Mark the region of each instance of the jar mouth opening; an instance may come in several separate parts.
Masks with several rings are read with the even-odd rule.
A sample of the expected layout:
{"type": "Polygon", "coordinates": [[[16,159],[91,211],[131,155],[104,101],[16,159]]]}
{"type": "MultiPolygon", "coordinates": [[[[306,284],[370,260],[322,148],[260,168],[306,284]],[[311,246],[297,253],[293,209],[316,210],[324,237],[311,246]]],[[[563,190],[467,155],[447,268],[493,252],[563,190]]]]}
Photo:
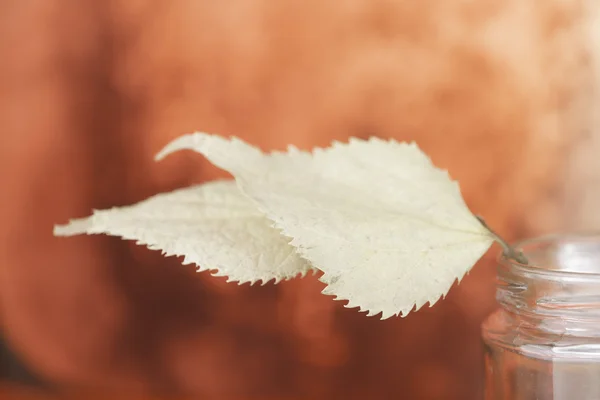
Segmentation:
{"type": "Polygon", "coordinates": [[[523,264],[507,257],[502,252],[498,257],[498,262],[502,265],[515,269],[536,274],[579,277],[584,277],[588,279],[600,279],[600,232],[593,232],[589,233],[575,233],[546,235],[520,241],[513,245],[516,250],[522,252],[529,261],[529,264],[523,264]]]}

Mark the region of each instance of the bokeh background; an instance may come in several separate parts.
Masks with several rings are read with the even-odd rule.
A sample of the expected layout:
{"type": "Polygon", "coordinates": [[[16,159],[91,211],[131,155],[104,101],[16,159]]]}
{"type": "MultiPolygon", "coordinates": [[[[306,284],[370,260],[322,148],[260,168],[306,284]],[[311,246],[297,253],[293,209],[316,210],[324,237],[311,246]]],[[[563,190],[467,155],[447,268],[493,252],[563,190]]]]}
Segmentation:
{"type": "Polygon", "coordinates": [[[173,137],[196,130],[238,136],[267,150],[282,149],[289,143],[304,149],[357,135],[414,140],[460,183],[468,205],[509,240],[557,230],[598,228],[600,141],[595,113],[597,69],[598,6],[584,0],[420,0],[271,1],[9,0],[0,2],[0,321],[2,329],[1,388],[13,382],[51,392],[78,388],[89,391],[188,398],[375,399],[481,399],[484,372],[479,334],[480,321],[494,308],[494,250],[443,301],[409,316],[382,321],[366,317],[319,293],[324,286],[314,278],[257,287],[232,285],[128,242],[106,237],[53,238],[52,225],[89,214],[91,209],[130,204],[154,194],[225,175],[196,154],[181,153],[155,164],[152,156],[173,137]]]}

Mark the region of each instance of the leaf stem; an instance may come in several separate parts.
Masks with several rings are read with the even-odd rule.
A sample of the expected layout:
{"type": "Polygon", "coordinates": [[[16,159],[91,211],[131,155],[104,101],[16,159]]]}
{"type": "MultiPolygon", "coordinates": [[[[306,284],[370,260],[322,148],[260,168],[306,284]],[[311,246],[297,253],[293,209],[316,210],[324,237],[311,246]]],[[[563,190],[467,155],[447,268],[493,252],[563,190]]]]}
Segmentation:
{"type": "Polygon", "coordinates": [[[503,252],[505,256],[516,261],[521,264],[528,265],[529,263],[528,259],[524,255],[522,251],[518,251],[510,245],[502,238],[491,228],[489,226],[481,216],[475,216],[480,222],[491,234],[496,242],[503,248],[503,252]]]}

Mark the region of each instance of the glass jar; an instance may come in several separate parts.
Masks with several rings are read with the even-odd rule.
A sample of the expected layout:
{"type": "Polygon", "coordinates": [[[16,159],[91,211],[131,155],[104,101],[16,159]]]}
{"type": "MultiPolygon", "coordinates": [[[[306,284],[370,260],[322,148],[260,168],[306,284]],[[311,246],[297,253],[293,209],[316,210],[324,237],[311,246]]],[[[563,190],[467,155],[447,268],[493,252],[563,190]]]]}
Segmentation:
{"type": "Polygon", "coordinates": [[[485,400],[600,400],[600,235],[556,235],[524,241],[516,246],[529,260],[528,266],[502,256],[499,260],[496,297],[501,307],[486,319],[481,328],[485,350],[486,383],[485,400]]]}

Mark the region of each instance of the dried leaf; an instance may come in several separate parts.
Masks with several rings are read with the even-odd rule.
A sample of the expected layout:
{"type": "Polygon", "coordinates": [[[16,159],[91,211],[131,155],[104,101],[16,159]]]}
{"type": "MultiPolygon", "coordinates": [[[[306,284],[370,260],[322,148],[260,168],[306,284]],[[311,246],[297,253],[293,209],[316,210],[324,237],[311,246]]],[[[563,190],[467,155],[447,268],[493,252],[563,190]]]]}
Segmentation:
{"type": "Polygon", "coordinates": [[[431,161],[416,145],[376,139],[366,141],[351,139],[348,144],[336,143],[325,149],[316,149],[310,153],[291,148],[286,152],[266,154],[238,139],[229,139],[201,133],[181,136],[169,144],[157,156],[157,160],[180,149],[192,149],[204,155],[214,164],[230,172],[236,179],[241,190],[253,200],[261,211],[287,236],[293,239],[291,243],[303,257],[325,273],[321,279],[328,285],[324,292],[349,301],[347,307],[358,307],[371,315],[382,314],[382,319],[395,315],[407,315],[415,306],[417,310],[428,302],[432,305],[448,292],[453,283],[463,277],[492,244],[493,236],[467,208],[457,183],[451,180],[446,172],[436,168],[431,161]]]}
{"type": "Polygon", "coordinates": [[[55,227],[54,234],[60,236],[70,236],[80,234],[106,234],[134,240],[166,255],[184,256],[184,264],[196,264],[199,271],[214,270],[213,276],[227,276],[229,281],[236,281],[240,283],[261,281],[265,283],[271,280],[279,281],[306,274],[311,266],[297,254],[287,238],[276,229],[271,227],[272,223],[239,191],[234,181],[216,181],[157,195],[134,205],[95,212],[88,218],[73,220],[67,225],[55,227]]]}

